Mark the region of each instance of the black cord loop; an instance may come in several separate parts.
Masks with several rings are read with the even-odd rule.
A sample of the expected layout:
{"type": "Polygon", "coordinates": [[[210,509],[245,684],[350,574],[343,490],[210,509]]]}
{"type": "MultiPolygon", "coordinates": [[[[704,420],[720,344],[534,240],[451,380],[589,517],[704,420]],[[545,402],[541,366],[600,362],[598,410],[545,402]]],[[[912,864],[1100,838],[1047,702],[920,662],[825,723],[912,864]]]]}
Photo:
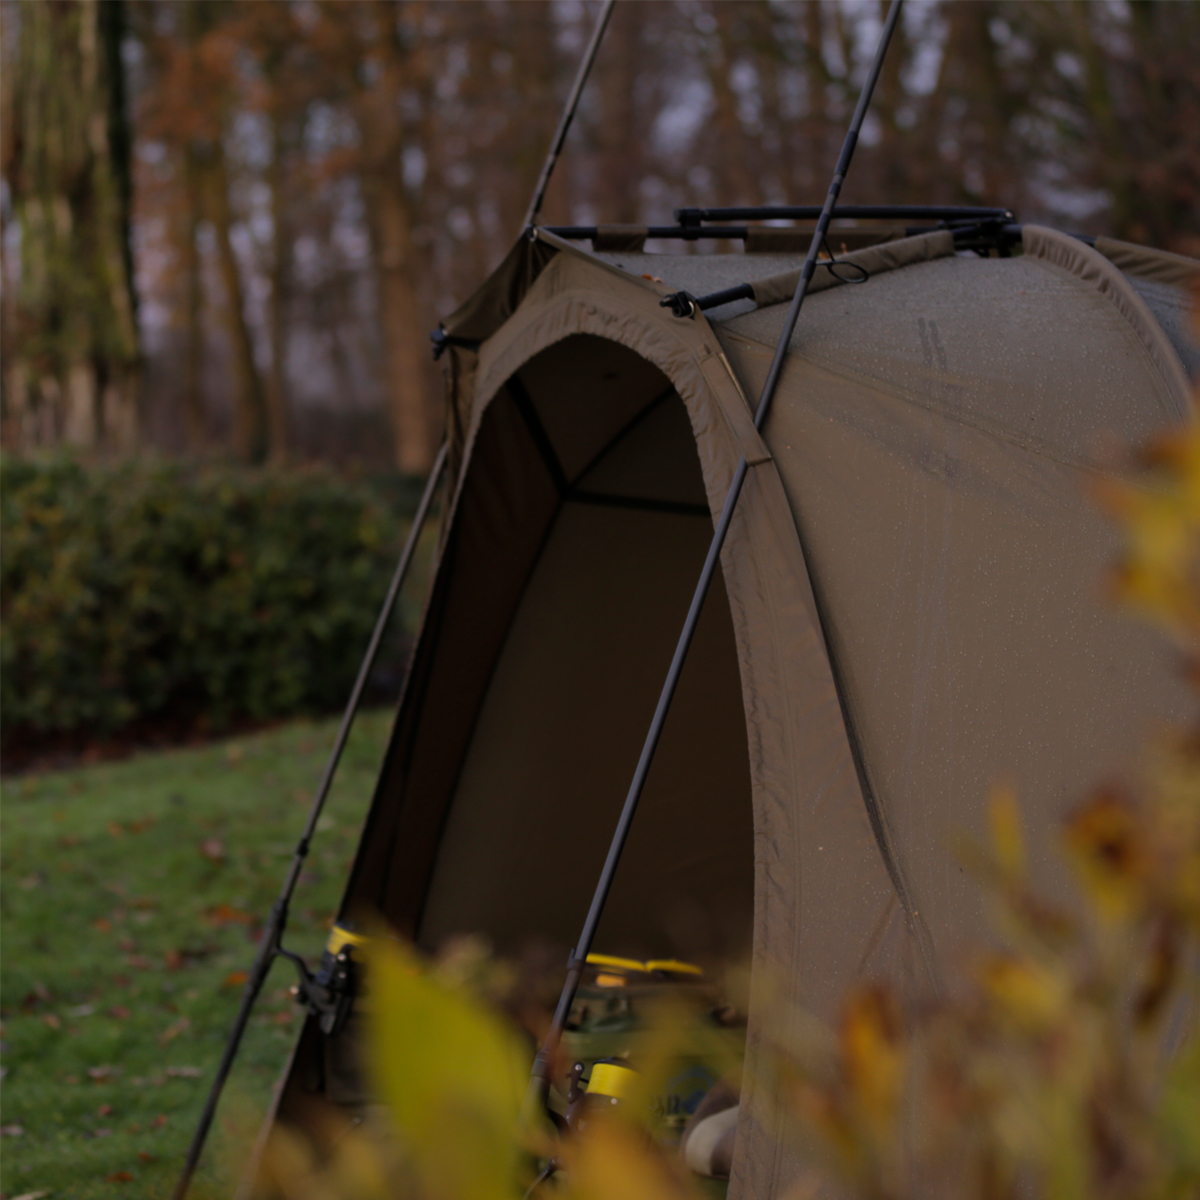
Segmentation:
{"type": "Polygon", "coordinates": [[[860,263],[836,259],[829,246],[827,238],[822,238],[822,244],[828,259],[817,264],[828,269],[831,275],[842,283],[855,285],[865,283],[870,277],[869,272],[860,263]],[[847,269],[847,268],[861,273],[857,276],[847,277],[838,273],[838,268],[847,269]]]}

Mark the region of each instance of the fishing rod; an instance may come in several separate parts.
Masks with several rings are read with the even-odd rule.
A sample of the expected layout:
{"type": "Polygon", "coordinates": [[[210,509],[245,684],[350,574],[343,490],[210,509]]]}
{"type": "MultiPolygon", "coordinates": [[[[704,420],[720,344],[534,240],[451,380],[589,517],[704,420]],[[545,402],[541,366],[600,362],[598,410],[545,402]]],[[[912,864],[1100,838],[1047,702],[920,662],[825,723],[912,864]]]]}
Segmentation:
{"type": "MultiPolygon", "coordinates": [[[[651,724],[577,944],[569,956],[566,978],[549,1031],[534,1060],[525,1110],[530,1115],[544,1108],[549,1095],[552,1065],[594,938],[682,670],[748,470],[745,455],[740,456],[651,724]]],[[[796,287],[755,412],[754,425],[760,431],[769,412],[787,354],[788,347],[836,205],[882,65],[902,7],[902,0],[892,0],[870,69],[865,80],[796,287]]]]}
{"type": "Polygon", "coordinates": [[[294,851],[292,861],[259,943],[259,948],[243,990],[240,1006],[192,1140],[171,1200],[184,1200],[198,1164],[227,1078],[254,1006],[276,957],[287,957],[301,969],[301,989],[311,1004],[329,999],[320,995],[320,975],[315,982],[299,957],[282,946],[291,899],[301,874],[316,828],[403,583],[409,571],[422,530],[447,461],[448,444],[443,442],[433,465],[410,530],[394,572],[341,721],[331,752],[317,787],[305,827],[294,851]]]}
{"type": "Polygon", "coordinates": [[[522,228],[529,229],[534,225],[539,214],[553,172],[575,114],[583,89],[590,74],[616,0],[604,0],[590,39],[579,67],[556,131],[539,176],[522,228]]]}

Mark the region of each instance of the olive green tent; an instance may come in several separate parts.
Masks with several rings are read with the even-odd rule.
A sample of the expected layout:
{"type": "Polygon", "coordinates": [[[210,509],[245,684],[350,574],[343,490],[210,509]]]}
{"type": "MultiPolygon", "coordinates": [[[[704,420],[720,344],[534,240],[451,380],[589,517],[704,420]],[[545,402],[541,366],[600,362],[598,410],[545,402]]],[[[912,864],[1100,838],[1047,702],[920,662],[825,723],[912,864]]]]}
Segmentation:
{"type": "MultiPolygon", "coordinates": [[[[964,940],[984,936],[982,901],[952,853],[956,837],[981,834],[987,793],[1000,778],[1018,786],[1039,886],[1062,890],[1055,827],[1089,781],[1127,769],[1142,739],[1186,704],[1169,649],[1151,630],[1115,611],[1102,592],[1116,537],[1087,494],[1117,452],[1185,419],[1200,347],[1188,340],[1187,289],[1200,265],[1177,256],[1025,226],[1011,256],[957,251],[950,231],[932,232],[849,252],[869,277],[854,287],[818,270],[763,433],[751,416],[795,283],[798,254],[645,254],[638,230],[600,230],[591,254],[542,230],[522,239],[477,295],[446,322],[450,484],[431,596],[343,911],[370,908],[429,949],[456,932],[483,932],[504,952],[535,939],[569,949],[585,910],[738,456],[750,470],[595,944],[608,953],[708,959],[750,952],[755,971],[786,983],[805,1007],[826,1015],[854,980],[884,977],[909,996],[940,986],[964,940]],[[659,303],[668,292],[711,293],[747,281],[755,296],[682,319],[659,303]]],[[[739,1131],[733,1195],[776,1196],[796,1169],[762,1124],[752,1084],[739,1131]]],[[[291,1065],[278,1117],[300,1113],[307,1093],[341,1101],[344,1032],[327,1039],[310,1020],[291,1065]]],[[[748,1045],[751,1067],[761,1039],[752,1005],[748,1045]]]]}

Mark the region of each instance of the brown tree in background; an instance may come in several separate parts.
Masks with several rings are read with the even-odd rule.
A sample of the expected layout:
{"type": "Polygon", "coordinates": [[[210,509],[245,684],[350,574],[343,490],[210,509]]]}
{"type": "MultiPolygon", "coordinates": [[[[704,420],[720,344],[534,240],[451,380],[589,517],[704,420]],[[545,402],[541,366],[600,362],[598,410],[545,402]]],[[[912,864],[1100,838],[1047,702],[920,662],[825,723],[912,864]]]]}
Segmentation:
{"type": "Polygon", "coordinates": [[[409,4],[401,24],[393,7],[370,3],[359,5],[348,15],[343,4],[325,4],[323,16],[349,33],[349,46],[360,84],[348,98],[359,136],[358,172],[372,244],[385,366],[385,386],[395,441],[396,467],[405,472],[427,471],[435,450],[426,381],[427,333],[422,324],[418,288],[422,265],[413,234],[415,222],[413,208],[404,179],[404,153],[407,146],[421,144],[420,115],[431,84],[429,50],[420,35],[424,4],[409,4]],[[416,93],[415,114],[405,114],[405,93],[416,93]]]}
{"type": "Polygon", "coordinates": [[[5,307],[3,365],[6,438],[34,446],[64,443],[85,448],[131,450],[138,433],[137,384],[140,355],[130,244],[130,131],[126,115],[121,50],[123,10],[118,0],[49,0],[5,8],[3,18],[6,43],[2,164],[12,210],[5,222],[19,228],[19,268],[12,260],[13,241],[5,228],[5,307]]]}

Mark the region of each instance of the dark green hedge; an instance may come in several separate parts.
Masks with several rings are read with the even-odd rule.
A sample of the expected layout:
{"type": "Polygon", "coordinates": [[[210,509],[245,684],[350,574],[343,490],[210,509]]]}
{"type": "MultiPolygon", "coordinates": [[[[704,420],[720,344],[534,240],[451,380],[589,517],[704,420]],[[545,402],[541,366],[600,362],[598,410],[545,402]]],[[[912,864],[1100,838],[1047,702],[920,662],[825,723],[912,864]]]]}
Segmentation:
{"type": "Polygon", "coordinates": [[[135,722],[200,721],[219,727],[238,718],[259,719],[338,708],[348,694],[407,524],[369,489],[321,472],[241,472],[142,462],[87,468],[68,460],[33,462],[6,459],[2,466],[0,703],[6,744],[26,733],[76,731],[107,736],[135,722]]]}

